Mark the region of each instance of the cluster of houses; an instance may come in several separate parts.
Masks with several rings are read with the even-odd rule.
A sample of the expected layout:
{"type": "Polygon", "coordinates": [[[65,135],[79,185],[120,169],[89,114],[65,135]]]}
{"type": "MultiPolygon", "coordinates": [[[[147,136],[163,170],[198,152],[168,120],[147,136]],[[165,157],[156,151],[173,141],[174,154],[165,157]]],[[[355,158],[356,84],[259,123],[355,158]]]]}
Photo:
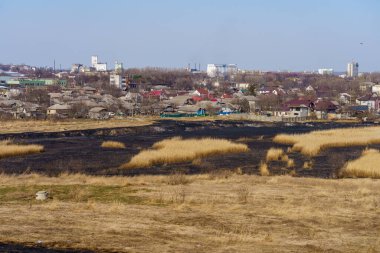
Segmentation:
{"type": "Polygon", "coordinates": [[[354,96],[348,93],[341,93],[336,97],[332,98],[324,95],[324,90],[310,86],[285,89],[280,85],[276,86],[266,86],[256,87],[252,93],[249,83],[233,83],[222,89],[218,86],[209,89],[204,85],[198,85],[193,90],[180,90],[164,85],[151,85],[144,89],[137,87],[128,87],[117,95],[112,95],[101,87],[81,86],[74,85],[70,87],[64,82],[53,82],[51,83],[62,87],[59,91],[51,92],[46,91],[49,85],[45,79],[43,84],[35,85],[21,85],[17,88],[0,86],[0,118],[33,118],[42,119],[51,117],[62,118],[73,118],[108,119],[108,118],[141,115],[159,115],[166,117],[217,115],[227,115],[241,113],[246,113],[287,118],[303,118],[312,117],[320,119],[334,119],[348,117],[354,117],[371,113],[377,115],[380,111],[380,84],[365,82],[361,84],[360,88],[364,96],[354,96]],[[43,105],[38,103],[21,99],[22,95],[31,86],[35,89],[45,90],[49,101],[43,105]],[[277,103],[272,106],[264,106],[269,97],[277,103]],[[307,96],[313,92],[314,96],[307,96]]]}

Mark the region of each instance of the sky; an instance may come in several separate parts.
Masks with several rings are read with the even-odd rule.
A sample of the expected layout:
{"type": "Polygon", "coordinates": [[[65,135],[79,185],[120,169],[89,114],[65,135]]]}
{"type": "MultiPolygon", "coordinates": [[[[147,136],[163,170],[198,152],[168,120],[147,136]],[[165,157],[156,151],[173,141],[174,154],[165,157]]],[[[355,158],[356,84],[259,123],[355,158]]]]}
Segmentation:
{"type": "Polygon", "coordinates": [[[242,69],[274,71],[286,70],[291,71],[316,70],[320,68],[332,68],[337,71],[345,71],[347,63],[353,59],[360,63],[360,71],[380,71],[380,0],[190,0],[30,0],[0,0],[1,29],[0,34],[0,63],[27,64],[37,66],[52,66],[55,59],[57,67],[68,68],[74,63],[90,64],[91,55],[98,55],[101,62],[107,62],[112,69],[115,61],[122,61],[126,68],[139,67],[156,67],[179,68],[201,63],[201,68],[205,70],[207,63],[235,63],[242,69]]]}

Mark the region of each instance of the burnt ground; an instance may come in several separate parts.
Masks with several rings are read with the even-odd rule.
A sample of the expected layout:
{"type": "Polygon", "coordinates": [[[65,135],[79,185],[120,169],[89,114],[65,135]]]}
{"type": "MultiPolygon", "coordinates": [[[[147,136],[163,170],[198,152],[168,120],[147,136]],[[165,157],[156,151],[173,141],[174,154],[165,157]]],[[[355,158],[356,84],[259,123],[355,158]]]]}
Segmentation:
{"type": "Polygon", "coordinates": [[[0,252],[7,253],[26,253],[24,252],[33,253],[94,253],[94,251],[82,250],[77,250],[57,249],[50,249],[45,247],[39,246],[28,246],[20,244],[8,244],[0,243],[0,252]]]}
{"type": "MultiPolygon", "coordinates": [[[[170,174],[174,171],[180,171],[190,174],[209,172],[225,169],[230,171],[240,167],[244,173],[257,174],[260,161],[265,157],[266,151],[272,147],[281,147],[285,148],[289,146],[272,143],[272,138],[279,133],[302,133],[317,130],[344,127],[362,126],[361,124],[323,123],[304,124],[300,123],[294,124],[275,123],[267,124],[262,123],[227,121],[199,122],[162,121],[150,126],[112,129],[104,129],[50,133],[29,133],[0,135],[0,139],[13,138],[17,143],[42,144],[45,148],[45,152],[39,154],[1,159],[0,164],[0,173],[15,174],[32,172],[41,173],[53,176],[64,172],[75,173],[82,173],[94,175],[126,175],[130,176],[142,174],[170,174]],[[240,154],[227,154],[220,156],[215,156],[202,159],[202,163],[195,165],[190,162],[168,165],[155,166],[151,168],[147,168],[128,170],[122,170],[117,167],[127,162],[142,149],[151,147],[156,141],[180,135],[184,138],[217,137],[235,140],[246,137],[250,139],[247,143],[251,152],[240,154]],[[101,143],[105,140],[112,140],[124,142],[127,148],[123,150],[100,148],[101,143]]],[[[323,178],[335,177],[337,169],[341,168],[345,161],[358,158],[363,148],[348,147],[325,150],[312,159],[293,152],[288,156],[296,161],[296,172],[298,176],[325,177],[323,178]],[[313,161],[313,169],[308,170],[302,168],[305,161],[313,161]]],[[[271,171],[277,174],[285,174],[289,172],[282,163],[271,163],[271,171]]]]}

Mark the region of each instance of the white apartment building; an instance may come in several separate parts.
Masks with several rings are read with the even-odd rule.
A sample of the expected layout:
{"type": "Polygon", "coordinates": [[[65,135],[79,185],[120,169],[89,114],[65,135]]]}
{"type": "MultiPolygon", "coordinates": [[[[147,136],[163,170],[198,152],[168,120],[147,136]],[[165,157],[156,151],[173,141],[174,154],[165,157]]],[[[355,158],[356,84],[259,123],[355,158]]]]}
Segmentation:
{"type": "Polygon", "coordinates": [[[350,77],[358,77],[359,73],[359,64],[357,62],[353,61],[349,63],[348,62],[347,69],[347,76],[350,77]]]}
{"type": "Polygon", "coordinates": [[[110,73],[110,85],[113,86],[114,86],[120,89],[125,89],[127,85],[127,78],[124,76],[116,73],[112,73],[111,75],[110,73]]]}

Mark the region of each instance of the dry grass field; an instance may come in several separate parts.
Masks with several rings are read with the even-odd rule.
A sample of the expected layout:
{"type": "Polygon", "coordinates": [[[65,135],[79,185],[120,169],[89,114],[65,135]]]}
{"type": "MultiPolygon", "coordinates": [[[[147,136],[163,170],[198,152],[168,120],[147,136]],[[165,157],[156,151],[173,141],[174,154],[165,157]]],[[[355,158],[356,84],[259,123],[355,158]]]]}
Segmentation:
{"type": "Polygon", "coordinates": [[[313,156],[317,155],[321,150],[334,147],[363,146],[371,144],[380,144],[380,127],[360,127],[358,128],[337,129],[329,130],[313,131],[309,133],[303,134],[279,134],[274,138],[274,142],[285,144],[293,145],[293,151],[300,151],[303,155],[313,156]]]}
{"type": "Polygon", "coordinates": [[[198,139],[183,139],[179,137],[175,137],[155,143],[151,149],[142,151],[133,157],[129,163],[122,165],[122,168],[128,169],[129,168],[143,168],[158,164],[183,162],[186,161],[192,161],[195,159],[217,154],[232,153],[246,152],[249,150],[247,145],[245,144],[234,143],[228,140],[208,138],[198,139]]]}
{"type": "Polygon", "coordinates": [[[13,144],[11,140],[3,140],[1,141],[0,142],[0,159],[3,158],[16,156],[25,155],[42,152],[44,149],[44,147],[40,145],[29,145],[13,144]]]}
{"type": "Polygon", "coordinates": [[[123,149],[127,148],[126,147],[124,143],[116,141],[104,141],[103,143],[102,141],[101,147],[104,148],[123,149]]]}
{"type": "Polygon", "coordinates": [[[153,123],[157,118],[151,117],[134,117],[136,118],[120,119],[116,119],[99,121],[91,120],[78,120],[80,119],[72,120],[57,121],[43,120],[19,120],[7,121],[1,122],[0,129],[0,134],[18,133],[29,132],[57,132],[79,130],[94,129],[109,128],[128,127],[149,125],[153,123]]]}
{"type": "Polygon", "coordinates": [[[293,178],[288,176],[266,177],[221,173],[210,175],[186,176],[182,175],[170,176],[110,177],[96,177],[67,174],[52,178],[34,174],[14,176],[0,175],[0,241],[34,245],[39,240],[44,247],[87,249],[103,252],[111,251],[116,252],[369,252],[380,252],[380,181],[369,179],[351,179],[331,180],[304,178],[293,178]],[[34,201],[34,194],[40,190],[50,191],[51,199],[45,202],[34,201]]]}
{"type": "Polygon", "coordinates": [[[349,161],[344,167],[341,171],[341,175],[344,177],[356,177],[361,178],[365,177],[374,178],[380,178],[380,153],[378,150],[370,149],[364,151],[361,157],[353,161],[349,161]]]}

